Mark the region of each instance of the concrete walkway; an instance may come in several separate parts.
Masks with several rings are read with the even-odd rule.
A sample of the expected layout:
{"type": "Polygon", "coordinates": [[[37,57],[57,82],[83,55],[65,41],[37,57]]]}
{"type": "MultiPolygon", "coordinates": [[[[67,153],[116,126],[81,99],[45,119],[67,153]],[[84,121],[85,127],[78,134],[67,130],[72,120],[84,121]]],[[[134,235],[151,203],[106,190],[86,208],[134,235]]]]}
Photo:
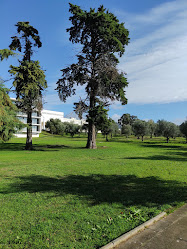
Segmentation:
{"type": "Polygon", "coordinates": [[[162,219],[143,231],[139,233],[125,242],[114,248],[117,249],[187,249],[187,203],[186,205],[180,208],[173,213],[169,215],[162,219]]]}

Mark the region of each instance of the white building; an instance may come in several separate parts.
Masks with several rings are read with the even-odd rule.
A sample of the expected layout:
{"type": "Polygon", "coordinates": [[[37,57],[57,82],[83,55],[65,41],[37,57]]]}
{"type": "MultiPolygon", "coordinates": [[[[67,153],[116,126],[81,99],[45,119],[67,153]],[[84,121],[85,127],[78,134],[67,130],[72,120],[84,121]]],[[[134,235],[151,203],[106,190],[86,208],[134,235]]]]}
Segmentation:
{"type": "MultiPolygon", "coordinates": [[[[40,134],[42,129],[41,124],[41,116],[37,110],[35,111],[33,111],[32,116],[32,133],[33,137],[39,137],[39,132],[40,134]]],[[[25,124],[27,124],[27,114],[20,111],[17,114],[18,119],[25,124]]],[[[16,133],[15,136],[18,137],[26,137],[27,132],[27,128],[26,127],[16,133]]],[[[15,98],[11,98],[12,102],[15,103],[16,101],[16,99],[15,98]]]]}
{"type": "MultiPolygon", "coordinates": [[[[53,119],[59,119],[63,122],[69,122],[80,125],[82,125],[87,122],[86,121],[82,119],[83,120],[79,120],[74,118],[64,118],[64,113],[62,112],[58,112],[54,111],[46,110],[43,109],[40,114],[37,110],[32,112],[32,136],[34,137],[38,137],[42,130],[45,130],[45,125],[48,120],[53,119]]],[[[17,115],[18,119],[25,124],[27,124],[27,114],[19,111],[17,115]]],[[[26,137],[27,132],[27,128],[25,126],[25,128],[19,131],[15,134],[15,136],[20,137],[26,137]]],[[[16,99],[15,98],[11,98],[12,102],[15,103],[16,101],[16,99]]]]}
{"type": "Polygon", "coordinates": [[[83,125],[86,121],[82,119],[83,120],[79,120],[74,118],[64,118],[64,114],[63,112],[59,112],[47,110],[42,110],[41,113],[41,123],[42,129],[46,130],[45,129],[45,125],[48,120],[53,119],[60,119],[62,123],[63,122],[70,122],[75,123],[73,124],[83,125]]]}

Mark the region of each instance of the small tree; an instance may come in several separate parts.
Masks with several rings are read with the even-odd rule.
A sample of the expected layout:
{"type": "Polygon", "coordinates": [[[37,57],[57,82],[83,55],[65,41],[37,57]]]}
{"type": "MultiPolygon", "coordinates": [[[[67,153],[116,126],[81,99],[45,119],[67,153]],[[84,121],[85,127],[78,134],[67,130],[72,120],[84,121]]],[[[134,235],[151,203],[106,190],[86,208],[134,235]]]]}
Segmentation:
{"type": "Polygon", "coordinates": [[[121,134],[120,133],[118,122],[117,124],[113,119],[111,122],[111,139],[114,135],[115,137],[117,134],[121,134]]]}
{"type": "Polygon", "coordinates": [[[156,130],[157,124],[152,120],[148,120],[147,125],[148,123],[148,131],[150,135],[150,138],[152,138],[156,130]]]}
{"type": "Polygon", "coordinates": [[[74,135],[79,133],[81,128],[78,124],[76,124],[69,122],[71,123],[67,122],[62,123],[65,125],[65,131],[67,135],[69,133],[73,138],[74,136],[74,135]]]}
{"type": "Polygon", "coordinates": [[[52,135],[53,134],[63,135],[65,130],[65,126],[64,123],[62,123],[60,119],[51,119],[47,121],[45,126],[49,131],[52,135]]]}
{"type": "Polygon", "coordinates": [[[144,136],[148,133],[148,126],[146,121],[140,120],[136,120],[133,124],[133,130],[135,134],[135,136],[139,136],[137,137],[141,136],[142,137],[142,141],[144,140],[144,136]]]}
{"type": "Polygon", "coordinates": [[[187,142],[187,121],[184,122],[179,126],[180,130],[185,137],[186,139],[186,144],[187,142]]]}
{"type": "Polygon", "coordinates": [[[17,28],[17,36],[12,36],[12,42],[9,47],[12,50],[18,50],[19,52],[23,52],[23,59],[18,67],[11,66],[10,74],[15,76],[13,83],[13,85],[15,88],[17,101],[16,103],[19,109],[20,109],[27,114],[27,134],[26,145],[25,149],[30,150],[32,149],[32,112],[36,109],[40,110],[42,106],[42,91],[47,87],[47,83],[46,83],[44,71],[41,69],[38,61],[32,61],[31,57],[33,53],[33,46],[40,48],[42,44],[37,30],[27,22],[19,22],[15,25],[17,28]]]}
{"type": "Polygon", "coordinates": [[[125,125],[123,125],[121,129],[121,134],[125,135],[127,139],[132,133],[132,126],[129,124],[125,125]]]}
{"type": "Polygon", "coordinates": [[[114,122],[111,118],[105,118],[107,119],[103,122],[105,123],[102,123],[101,131],[104,136],[106,137],[106,141],[108,142],[109,141],[108,139],[108,135],[111,134],[111,139],[112,137],[112,133],[113,129],[112,131],[112,126],[114,122]]]}
{"type": "Polygon", "coordinates": [[[174,124],[174,123],[163,120],[158,120],[157,123],[158,127],[157,125],[157,132],[159,135],[163,135],[166,139],[167,143],[168,143],[170,138],[172,137],[173,138],[177,136],[179,130],[177,126],[177,125],[174,124]]]}
{"type": "Polygon", "coordinates": [[[122,72],[118,72],[117,65],[119,62],[116,56],[117,52],[121,57],[125,51],[125,45],[128,45],[129,40],[128,36],[129,34],[128,30],[124,28],[124,23],[119,23],[119,20],[102,6],[100,6],[96,12],[94,8],[89,11],[84,11],[78,6],[70,4],[70,11],[72,15],[69,20],[72,22],[72,27],[66,30],[70,35],[70,41],[81,44],[82,48],[81,53],[77,55],[78,62],[62,70],[62,78],[57,81],[57,89],[59,96],[62,101],[66,101],[67,97],[75,94],[75,85],[85,85],[85,90],[87,95],[89,112],[88,138],[86,147],[92,149],[96,148],[95,116],[94,115],[98,103],[97,98],[101,101],[112,100],[118,100],[122,102],[122,104],[126,104],[127,100],[125,96],[124,88],[128,85],[127,81],[122,72]]]}

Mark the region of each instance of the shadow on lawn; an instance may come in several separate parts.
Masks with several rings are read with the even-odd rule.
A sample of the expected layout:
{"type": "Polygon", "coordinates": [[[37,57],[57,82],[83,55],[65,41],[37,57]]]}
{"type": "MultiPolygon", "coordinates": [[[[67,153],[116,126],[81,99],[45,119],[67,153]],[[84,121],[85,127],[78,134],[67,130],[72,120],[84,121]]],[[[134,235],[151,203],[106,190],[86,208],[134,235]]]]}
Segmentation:
{"type": "Polygon", "coordinates": [[[182,202],[186,201],[187,188],[186,183],[168,180],[163,180],[157,177],[149,177],[139,178],[134,175],[123,176],[117,175],[90,175],[86,176],[80,175],[70,175],[62,177],[59,176],[55,177],[49,177],[38,175],[32,175],[27,177],[18,177],[16,182],[10,185],[6,191],[0,192],[4,194],[24,192],[36,193],[34,192],[53,192],[55,196],[63,196],[69,194],[75,195],[88,202],[92,205],[96,205],[102,203],[120,203],[125,206],[132,205],[157,206],[164,204],[173,204],[176,202],[182,202]]]}
{"type": "Polygon", "coordinates": [[[187,154],[185,151],[184,153],[180,152],[181,153],[177,152],[179,153],[171,153],[167,156],[168,155],[156,155],[145,157],[126,157],[123,159],[127,159],[142,160],[161,160],[165,161],[163,160],[176,161],[187,161],[187,155],[185,154],[187,154]]]}
{"type": "MultiPolygon", "coordinates": [[[[33,144],[33,150],[31,151],[46,151],[48,152],[53,151],[58,151],[62,149],[84,149],[84,147],[78,147],[62,145],[57,145],[59,144],[53,145],[46,144],[40,145],[42,144],[36,145],[38,144],[33,144]]],[[[1,143],[0,146],[0,151],[25,151],[25,143],[1,143]]]]}
{"type": "Polygon", "coordinates": [[[127,157],[124,159],[132,159],[155,160],[163,160],[180,161],[187,161],[187,147],[178,145],[171,145],[173,144],[168,145],[167,143],[165,144],[159,144],[156,142],[152,142],[148,141],[150,142],[145,142],[141,144],[142,147],[160,149],[162,149],[162,154],[145,157],[127,157]]]}

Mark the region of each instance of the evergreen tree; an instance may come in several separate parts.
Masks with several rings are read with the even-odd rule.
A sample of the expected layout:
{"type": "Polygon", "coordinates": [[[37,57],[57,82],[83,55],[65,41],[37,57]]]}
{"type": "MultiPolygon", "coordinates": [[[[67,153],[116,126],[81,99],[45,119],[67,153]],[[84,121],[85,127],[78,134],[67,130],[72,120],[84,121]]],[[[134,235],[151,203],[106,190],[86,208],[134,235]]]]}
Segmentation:
{"type": "Polygon", "coordinates": [[[8,141],[17,131],[24,127],[24,124],[16,118],[17,109],[15,105],[12,102],[8,94],[8,88],[7,90],[1,82],[0,83],[0,140],[4,141],[8,141]]]}
{"type": "Polygon", "coordinates": [[[127,100],[125,96],[124,88],[128,85],[127,81],[122,72],[118,72],[116,67],[119,62],[116,55],[122,56],[125,51],[125,45],[128,45],[129,41],[128,37],[129,33],[127,29],[124,27],[124,23],[119,23],[119,20],[102,6],[99,7],[97,11],[91,8],[90,11],[83,10],[78,6],[70,4],[70,11],[72,15],[70,18],[73,26],[66,30],[70,35],[70,40],[73,43],[78,43],[82,45],[81,53],[77,55],[78,62],[62,70],[62,78],[58,80],[56,89],[58,92],[59,96],[62,101],[66,101],[67,97],[75,94],[76,85],[85,85],[85,90],[87,94],[89,112],[88,138],[86,147],[92,149],[96,148],[96,138],[95,123],[96,123],[94,114],[98,104],[97,100],[101,101],[114,100],[118,100],[122,102],[122,104],[126,104],[127,100]]]}
{"type": "Polygon", "coordinates": [[[13,83],[16,93],[16,97],[18,101],[16,103],[19,109],[20,109],[27,114],[27,134],[26,145],[25,149],[30,150],[32,149],[32,112],[36,109],[40,110],[42,106],[42,92],[47,86],[45,79],[45,75],[43,70],[41,69],[38,61],[32,61],[31,57],[33,53],[33,46],[40,48],[42,44],[37,30],[27,22],[19,22],[15,25],[17,28],[17,36],[12,37],[12,42],[9,47],[12,50],[17,50],[24,53],[23,59],[18,67],[11,66],[10,73],[15,76],[13,83]]]}

